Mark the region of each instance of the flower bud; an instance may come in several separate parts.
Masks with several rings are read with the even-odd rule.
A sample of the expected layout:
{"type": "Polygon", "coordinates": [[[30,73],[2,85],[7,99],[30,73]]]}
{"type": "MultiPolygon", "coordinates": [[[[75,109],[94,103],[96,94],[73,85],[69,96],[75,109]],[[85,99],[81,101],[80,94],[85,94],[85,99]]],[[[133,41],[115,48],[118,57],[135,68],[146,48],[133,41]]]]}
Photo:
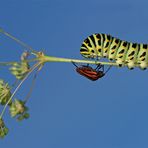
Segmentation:
{"type": "Polygon", "coordinates": [[[0,117],[0,138],[4,138],[8,133],[9,131],[7,127],[5,126],[4,122],[0,117]]]}
{"type": "Polygon", "coordinates": [[[22,80],[26,75],[29,71],[30,67],[28,63],[29,62],[23,61],[20,63],[14,63],[10,69],[11,72],[17,79],[22,80]]]}
{"type": "MultiPolygon", "coordinates": [[[[0,81],[0,103],[1,105],[5,105],[7,103],[11,96],[10,88],[7,82],[6,84],[1,78],[0,81]]],[[[10,106],[11,101],[9,104],[10,106]]]]}
{"type": "Polygon", "coordinates": [[[13,103],[12,101],[12,104],[11,104],[9,109],[11,117],[16,117],[17,115],[17,120],[20,121],[24,119],[25,119],[29,118],[29,114],[27,113],[28,109],[25,105],[25,102],[24,102],[20,100],[15,99],[13,103]]]}

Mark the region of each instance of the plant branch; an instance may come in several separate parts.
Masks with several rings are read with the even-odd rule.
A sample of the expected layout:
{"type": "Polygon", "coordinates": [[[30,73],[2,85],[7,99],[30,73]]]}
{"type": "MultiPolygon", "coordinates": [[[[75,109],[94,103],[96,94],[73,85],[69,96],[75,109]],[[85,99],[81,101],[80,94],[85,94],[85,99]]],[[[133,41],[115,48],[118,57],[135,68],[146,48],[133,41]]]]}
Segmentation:
{"type": "Polygon", "coordinates": [[[110,65],[114,66],[118,66],[116,63],[110,62],[97,61],[87,60],[71,59],[67,58],[63,58],[48,56],[47,55],[43,57],[45,63],[46,62],[69,62],[69,63],[73,62],[80,63],[95,64],[110,65]]]}
{"type": "MultiPolygon", "coordinates": [[[[10,61],[12,62],[0,62],[0,66],[8,66],[12,65],[16,63],[20,63],[20,61],[18,62],[10,61]]],[[[29,63],[31,62],[34,62],[39,61],[39,58],[34,58],[29,60],[24,60],[29,63]]]]}
{"type": "MultiPolygon", "coordinates": [[[[112,66],[118,66],[118,64],[114,62],[110,62],[98,61],[82,60],[75,59],[61,58],[49,56],[45,55],[47,56],[43,56],[39,59],[42,60],[43,64],[45,62],[71,62],[69,63],[73,62],[80,63],[95,64],[109,65],[112,66]]],[[[0,29],[0,33],[1,33],[10,38],[22,46],[30,50],[32,54],[36,55],[37,57],[38,55],[38,53],[40,52],[38,52],[32,48],[32,47],[21,41],[12,35],[5,31],[1,28],[0,29]]],[[[124,66],[128,65],[126,64],[122,65],[124,66]]],[[[3,63],[0,63],[1,66],[3,63]]],[[[136,66],[138,66],[137,64],[136,66]]]]}
{"type": "Polygon", "coordinates": [[[1,113],[0,118],[1,120],[7,107],[10,102],[16,93],[19,89],[23,83],[34,70],[42,63],[38,62],[40,63],[37,63],[33,66],[29,72],[19,84],[16,88],[8,101],[5,105],[1,113]]]}
{"type": "Polygon", "coordinates": [[[30,46],[18,39],[9,33],[5,31],[1,28],[0,29],[0,33],[1,33],[10,38],[22,46],[30,50],[32,54],[33,53],[35,56],[37,53],[37,51],[35,50],[30,46]]]}
{"type": "Polygon", "coordinates": [[[33,77],[32,83],[30,87],[30,89],[24,101],[26,103],[30,97],[32,92],[35,85],[35,81],[39,71],[38,68],[33,77]]]}

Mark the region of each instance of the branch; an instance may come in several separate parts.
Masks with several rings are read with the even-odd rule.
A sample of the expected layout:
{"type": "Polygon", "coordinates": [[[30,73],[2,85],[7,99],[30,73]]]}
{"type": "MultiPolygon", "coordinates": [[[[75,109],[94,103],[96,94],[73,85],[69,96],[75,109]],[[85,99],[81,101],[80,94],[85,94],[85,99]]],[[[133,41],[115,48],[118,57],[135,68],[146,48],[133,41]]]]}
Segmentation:
{"type": "Polygon", "coordinates": [[[19,84],[16,88],[11,96],[5,105],[0,115],[0,119],[2,119],[4,113],[8,105],[11,101],[16,93],[23,83],[34,70],[42,63],[38,63],[34,65],[30,71],[19,84]]]}
{"type": "Polygon", "coordinates": [[[1,33],[10,38],[22,46],[30,50],[32,54],[33,53],[35,56],[37,53],[37,51],[32,48],[32,47],[21,41],[9,33],[5,31],[3,30],[5,29],[0,28],[0,33],[1,33]]]}
{"type": "Polygon", "coordinates": [[[69,62],[69,63],[73,62],[80,63],[95,64],[110,65],[114,66],[118,66],[117,63],[109,62],[98,61],[88,60],[82,60],[76,59],[62,58],[50,56],[45,55],[44,57],[41,57],[45,59],[43,59],[45,63],[46,62],[69,62]]]}

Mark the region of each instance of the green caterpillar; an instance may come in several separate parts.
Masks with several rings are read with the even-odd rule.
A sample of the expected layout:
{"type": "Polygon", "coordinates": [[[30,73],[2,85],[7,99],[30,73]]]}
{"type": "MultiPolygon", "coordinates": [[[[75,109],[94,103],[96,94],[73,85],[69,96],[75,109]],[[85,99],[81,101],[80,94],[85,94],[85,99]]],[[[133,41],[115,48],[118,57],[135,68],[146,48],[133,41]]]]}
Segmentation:
{"type": "Polygon", "coordinates": [[[107,58],[110,60],[114,60],[120,68],[121,67],[126,64],[129,69],[133,69],[136,65],[137,66],[143,70],[145,70],[148,66],[148,44],[131,43],[131,42],[124,41],[107,34],[103,34],[99,33],[101,34],[93,34],[85,39],[82,44],[80,51],[81,55],[86,58],[98,59],[103,58],[101,57],[107,58]]]}

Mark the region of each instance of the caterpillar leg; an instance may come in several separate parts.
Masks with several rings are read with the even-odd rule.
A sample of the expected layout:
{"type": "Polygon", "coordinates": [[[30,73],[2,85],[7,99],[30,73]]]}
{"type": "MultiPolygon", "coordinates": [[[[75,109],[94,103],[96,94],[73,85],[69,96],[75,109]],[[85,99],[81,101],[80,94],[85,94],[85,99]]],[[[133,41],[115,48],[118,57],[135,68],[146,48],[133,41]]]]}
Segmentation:
{"type": "Polygon", "coordinates": [[[119,67],[123,67],[124,64],[122,60],[116,60],[116,62],[119,67]]]}
{"type": "Polygon", "coordinates": [[[147,60],[148,62],[148,45],[146,44],[139,44],[139,51],[137,57],[137,62],[140,68],[140,69],[145,70],[147,68],[148,64],[147,60]]]}
{"type": "Polygon", "coordinates": [[[134,61],[132,61],[128,63],[127,64],[128,69],[132,70],[133,68],[134,70],[135,65],[134,61]]]}
{"type": "Polygon", "coordinates": [[[139,65],[140,69],[145,70],[147,69],[148,63],[144,62],[141,62],[139,65]]]}

